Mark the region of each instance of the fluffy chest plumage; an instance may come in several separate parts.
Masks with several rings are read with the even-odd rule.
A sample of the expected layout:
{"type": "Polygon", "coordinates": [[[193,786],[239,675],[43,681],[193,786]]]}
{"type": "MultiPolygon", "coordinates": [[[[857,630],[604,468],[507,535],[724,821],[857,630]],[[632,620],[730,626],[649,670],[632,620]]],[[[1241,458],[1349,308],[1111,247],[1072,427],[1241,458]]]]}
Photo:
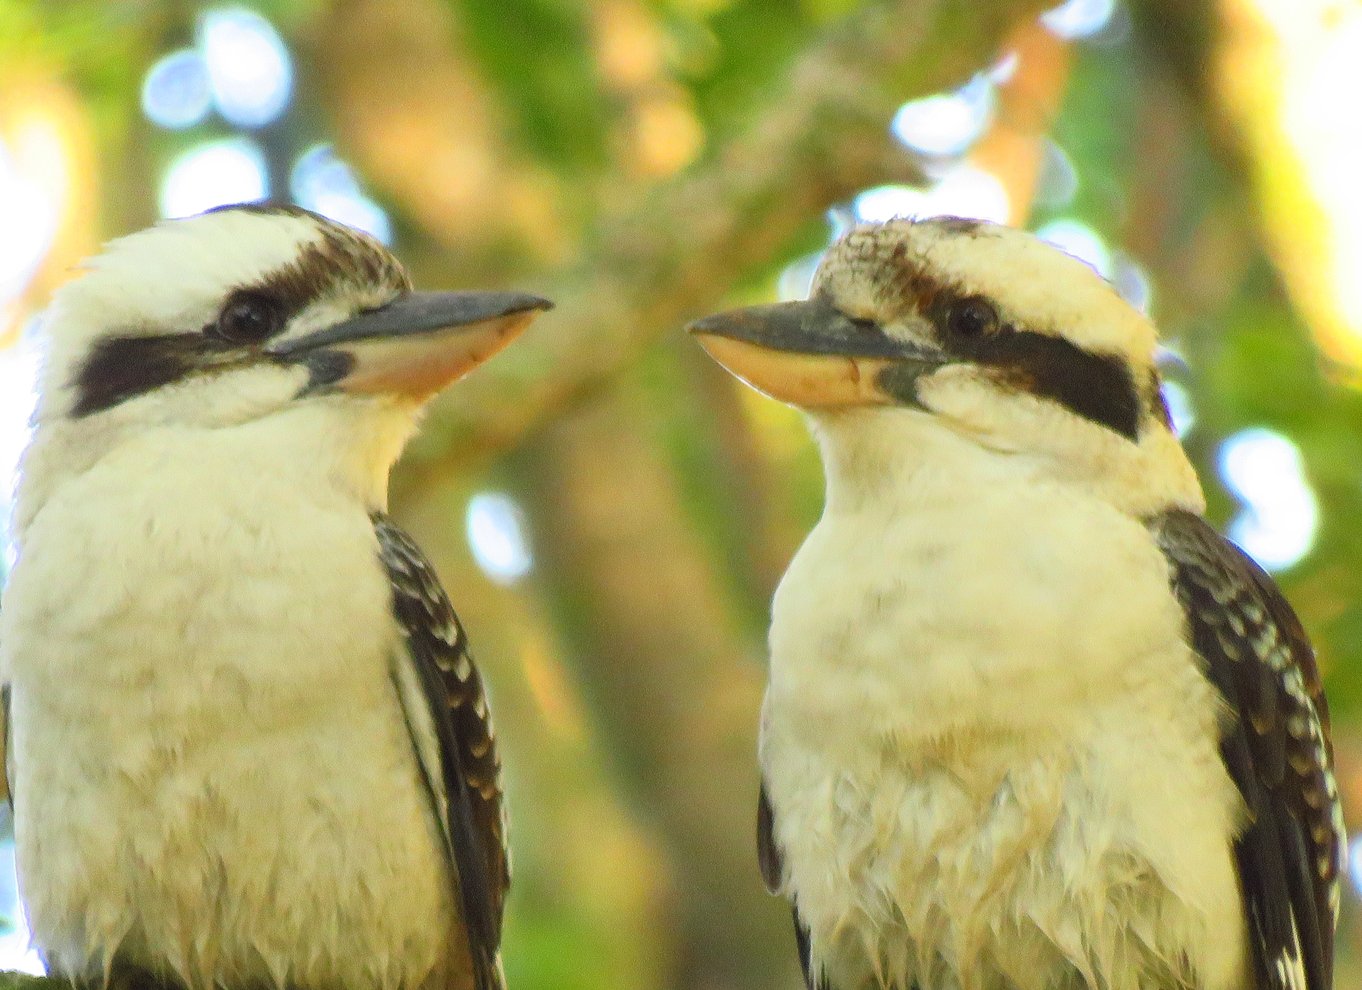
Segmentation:
{"type": "Polygon", "coordinates": [[[1227,990],[1243,962],[1242,923],[1229,847],[1240,805],[1217,754],[1216,699],[1182,640],[1180,612],[1169,591],[1166,565],[1139,523],[1076,493],[1010,478],[981,458],[964,458],[946,469],[907,470],[873,499],[834,499],[783,580],[773,608],[771,680],[764,713],[761,761],[785,864],[784,886],[811,932],[815,965],[825,967],[833,990],[886,987],[932,990],[1063,990],[1098,986],[1126,990],[1227,990]]]}
{"type": "Polygon", "coordinates": [[[198,986],[233,982],[384,987],[413,986],[447,967],[454,912],[447,869],[391,677],[392,650],[400,643],[390,612],[390,597],[363,507],[269,466],[185,451],[161,463],[132,465],[110,458],[54,494],[29,526],[6,599],[0,647],[12,687],[16,830],[21,883],[36,942],[56,969],[97,975],[114,956],[168,970],[198,986]]]}

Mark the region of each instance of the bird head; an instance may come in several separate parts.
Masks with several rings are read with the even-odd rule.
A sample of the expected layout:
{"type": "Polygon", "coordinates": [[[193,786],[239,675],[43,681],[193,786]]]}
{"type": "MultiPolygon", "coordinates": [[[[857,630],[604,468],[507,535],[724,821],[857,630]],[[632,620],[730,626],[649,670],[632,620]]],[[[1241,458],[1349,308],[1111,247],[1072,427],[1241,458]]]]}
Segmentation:
{"type": "Polygon", "coordinates": [[[164,223],[114,241],[84,266],[85,273],[59,290],[42,322],[45,351],[33,443],[23,465],[20,500],[33,503],[62,479],[83,472],[109,452],[134,443],[160,451],[238,436],[244,445],[277,449],[279,458],[322,459],[385,492],[386,476],[428,398],[500,349],[550,303],[535,296],[509,292],[415,292],[402,265],[373,238],[296,207],[231,207],[164,223]]]}
{"type": "Polygon", "coordinates": [[[1025,232],[991,223],[944,217],[919,221],[901,220],[855,228],[829,249],[815,276],[809,300],[734,310],[699,320],[689,328],[720,364],[763,393],[806,410],[827,449],[876,444],[894,456],[912,457],[913,438],[943,430],[1038,474],[1079,483],[1135,515],[1177,505],[1198,509],[1203,505],[1199,484],[1172,430],[1155,361],[1155,327],[1088,266],[1025,232]]]}

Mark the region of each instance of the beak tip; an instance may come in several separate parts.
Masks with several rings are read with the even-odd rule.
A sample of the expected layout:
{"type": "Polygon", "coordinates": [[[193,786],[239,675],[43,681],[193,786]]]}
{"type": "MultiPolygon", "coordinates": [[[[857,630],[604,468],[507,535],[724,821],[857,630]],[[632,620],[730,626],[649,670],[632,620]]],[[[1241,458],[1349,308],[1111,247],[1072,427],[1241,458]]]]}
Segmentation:
{"type": "Polygon", "coordinates": [[[512,312],[545,312],[555,308],[555,303],[546,298],[530,294],[525,294],[520,302],[512,312]]]}

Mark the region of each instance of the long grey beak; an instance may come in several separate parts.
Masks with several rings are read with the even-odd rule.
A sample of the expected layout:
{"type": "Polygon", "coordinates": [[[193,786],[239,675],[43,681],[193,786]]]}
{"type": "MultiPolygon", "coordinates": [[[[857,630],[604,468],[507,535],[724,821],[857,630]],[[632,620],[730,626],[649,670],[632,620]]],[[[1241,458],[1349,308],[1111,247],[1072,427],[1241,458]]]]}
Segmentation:
{"type": "Polygon", "coordinates": [[[267,350],[275,356],[286,357],[314,349],[367,340],[428,333],[436,330],[475,326],[490,320],[551,309],[553,305],[549,300],[525,293],[465,291],[461,292],[414,292],[401,296],[384,306],[299,338],[281,341],[267,350]]]}
{"type": "Polygon", "coordinates": [[[949,363],[950,357],[937,349],[895,339],[873,322],[852,319],[824,300],[816,299],[744,308],[713,315],[690,324],[688,329],[715,360],[756,389],[778,400],[806,408],[895,403],[917,405],[912,389],[918,377],[949,363]]]}
{"type": "Polygon", "coordinates": [[[311,373],[308,386],[300,396],[337,389],[358,394],[398,396],[422,402],[487,359],[513,340],[539,312],[553,307],[547,299],[516,292],[427,292],[406,294],[381,307],[295,339],[280,341],[267,350],[276,360],[307,365],[311,373]]]}
{"type": "Polygon", "coordinates": [[[853,320],[825,301],[814,299],[741,308],[709,316],[688,325],[688,331],[697,335],[715,335],[780,350],[811,354],[848,355],[868,357],[893,357],[903,354],[905,345],[892,339],[873,323],[853,320]]]}

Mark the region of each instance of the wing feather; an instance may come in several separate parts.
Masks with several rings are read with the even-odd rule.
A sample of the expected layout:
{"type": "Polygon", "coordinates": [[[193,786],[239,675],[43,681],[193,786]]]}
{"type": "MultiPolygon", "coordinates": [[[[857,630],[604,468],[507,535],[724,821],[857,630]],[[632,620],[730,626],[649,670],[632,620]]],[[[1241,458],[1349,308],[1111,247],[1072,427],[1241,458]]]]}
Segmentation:
{"type": "Polygon", "coordinates": [[[763,879],[768,891],[773,894],[782,893],[783,863],[783,853],[776,842],[774,834],[774,814],[763,780],[759,793],[757,824],[757,848],[759,865],[763,879]]]}
{"type": "Polygon", "coordinates": [[[1226,767],[1249,808],[1249,824],[1235,842],[1235,853],[1254,955],[1255,990],[1332,990],[1333,943],[1346,844],[1333,765],[1328,714],[1313,650],[1298,618],[1269,576],[1251,559],[1192,512],[1171,511],[1153,520],[1152,529],[1170,565],[1173,588],[1186,614],[1191,641],[1232,716],[1222,738],[1221,751],[1226,767]]]}
{"type": "Polygon", "coordinates": [[[394,613],[407,640],[395,675],[415,747],[441,823],[454,870],[474,968],[476,990],[501,990],[499,951],[504,897],[509,885],[509,859],[505,843],[504,807],[493,728],[481,680],[468,652],[465,634],[430,563],[411,539],[380,513],[372,518],[381,560],[391,583],[394,613]]]}
{"type": "MultiPolygon", "coordinates": [[[[784,862],[783,851],[775,838],[775,815],[763,780],[759,793],[757,820],[757,845],[758,859],[763,879],[769,892],[773,894],[782,894],[784,886],[784,862]]],[[[791,910],[797,951],[807,990],[830,990],[825,974],[815,979],[813,971],[810,932],[800,916],[798,908],[791,897],[791,910]]]]}

